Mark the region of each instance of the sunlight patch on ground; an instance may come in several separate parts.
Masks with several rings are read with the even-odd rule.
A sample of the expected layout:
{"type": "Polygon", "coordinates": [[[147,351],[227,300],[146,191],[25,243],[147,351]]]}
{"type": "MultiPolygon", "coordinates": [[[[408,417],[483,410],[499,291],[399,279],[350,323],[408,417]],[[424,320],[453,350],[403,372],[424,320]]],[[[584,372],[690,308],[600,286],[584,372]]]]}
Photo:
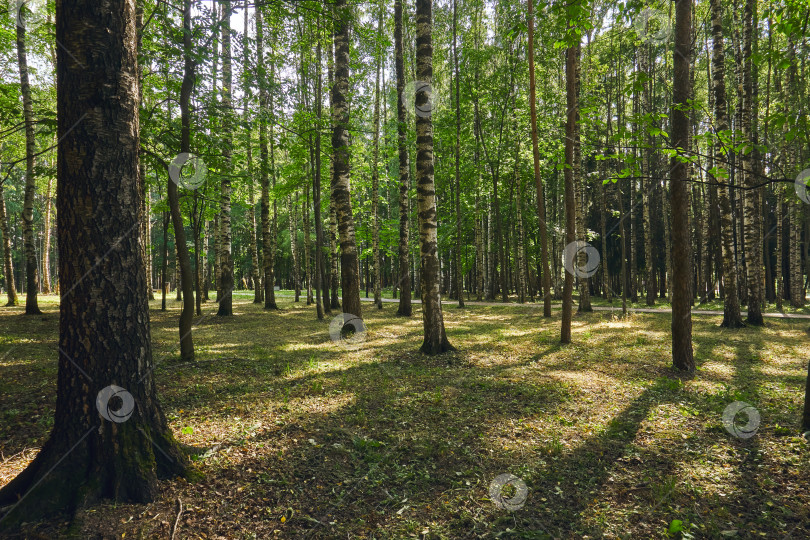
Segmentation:
{"type": "Polygon", "coordinates": [[[718,379],[726,382],[732,380],[736,374],[736,370],[733,365],[722,361],[713,361],[709,362],[705,362],[701,366],[700,374],[704,377],[709,374],[714,375],[718,379]]]}

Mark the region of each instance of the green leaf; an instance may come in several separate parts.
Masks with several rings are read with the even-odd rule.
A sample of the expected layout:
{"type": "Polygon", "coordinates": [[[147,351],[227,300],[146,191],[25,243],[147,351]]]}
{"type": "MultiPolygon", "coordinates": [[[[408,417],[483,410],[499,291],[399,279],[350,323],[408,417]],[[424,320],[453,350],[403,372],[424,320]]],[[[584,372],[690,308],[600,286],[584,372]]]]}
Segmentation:
{"type": "Polygon", "coordinates": [[[668,533],[672,535],[684,531],[683,524],[682,520],[674,519],[670,524],[668,529],[668,533]]]}

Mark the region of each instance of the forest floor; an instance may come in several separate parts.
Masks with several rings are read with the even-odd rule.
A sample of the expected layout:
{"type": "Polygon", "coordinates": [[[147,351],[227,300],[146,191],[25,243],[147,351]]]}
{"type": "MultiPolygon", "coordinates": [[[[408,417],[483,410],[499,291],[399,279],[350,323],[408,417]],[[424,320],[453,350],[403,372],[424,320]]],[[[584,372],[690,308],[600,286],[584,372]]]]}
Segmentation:
{"type": "MultiPolygon", "coordinates": [[[[216,318],[214,302],[205,304],[194,333],[197,364],[179,364],[176,323],[181,304],[171,299],[167,313],[152,302],[151,319],[158,392],[171,425],[181,442],[212,448],[194,463],[204,479],[191,484],[182,479],[162,482],[160,499],[150,504],[104,504],[79,512],[72,529],[81,538],[167,538],[181,499],[184,508],[177,538],[642,538],[809,538],[810,534],[810,447],[798,431],[810,345],[806,320],[768,319],[765,328],[719,329],[720,317],[706,315],[692,319],[697,372],[693,379],[682,379],[670,367],[669,314],[598,312],[574,316],[572,345],[559,346],[559,310],[547,321],[536,310],[510,305],[444,309],[448,337],[459,351],[432,359],[418,354],[422,323],[418,304],[411,319],[397,318],[395,305],[386,303],[381,311],[363,304],[367,335],[353,344],[331,340],[327,321],[316,321],[313,308],[280,294],[278,312],[266,312],[245,292],[235,295],[233,318],[216,318]],[[733,437],[723,425],[723,411],[736,400],[752,404],[762,418],[753,438],[733,437]],[[516,497],[514,512],[496,506],[491,483],[504,472],[518,476],[529,491],[504,491],[503,497],[516,497]]],[[[58,297],[41,297],[42,317],[24,317],[21,308],[0,308],[0,486],[6,483],[32,460],[52,426],[57,370],[58,297]]],[[[67,521],[28,524],[28,538],[52,538],[66,534],[67,521]]]]}

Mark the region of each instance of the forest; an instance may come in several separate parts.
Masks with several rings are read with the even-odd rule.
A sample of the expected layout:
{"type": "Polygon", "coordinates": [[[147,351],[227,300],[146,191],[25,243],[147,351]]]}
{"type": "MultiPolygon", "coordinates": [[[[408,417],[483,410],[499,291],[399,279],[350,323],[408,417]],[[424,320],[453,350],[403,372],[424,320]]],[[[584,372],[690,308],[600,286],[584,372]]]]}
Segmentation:
{"type": "Polygon", "coordinates": [[[6,0],[0,18],[0,538],[685,538],[810,538],[810,307],[806,301],[810,274],[810,5],[807,0],[392,0],[6,0]]]}

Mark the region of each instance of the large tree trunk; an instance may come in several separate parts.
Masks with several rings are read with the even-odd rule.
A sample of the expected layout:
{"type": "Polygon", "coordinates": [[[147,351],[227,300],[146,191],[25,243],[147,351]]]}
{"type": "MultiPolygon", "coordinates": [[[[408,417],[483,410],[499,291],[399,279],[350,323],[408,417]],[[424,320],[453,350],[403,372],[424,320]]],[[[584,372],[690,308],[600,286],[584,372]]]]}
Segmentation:
{"type": "MultiPolygon", "coordinates": [[[[743,326],[737,292],[735,261],[733,246],[732,209],[729,191],[729,182],[728,173],[721,168],[719,162],[726,159],[725,145],[718,134],[716,148],[719,174],[715,175],[718,185],[718,199],[720,210],[720,219],[724,288],[725,297],[723,327],[736,328],[743,326]]],[[[711,0],[713,44],[712,60],[713,88],[715,107],[715,124],[717,133],[724,133],[728,128],[726,105],[724,41],[722,26],[722,18],[723,12],[720,0],[711,0]]]]}
{"type": "MultiPolygon", "coordinates": [[[[577,66],[581,47],[578,43],[569,47],[566,52],[566,90],[567,112],[565,147],[565,154],[566,166],[564,171],[565,181],[565,216],[566,220],[565,233],[565,241],[566,245],[576,241],[576,208],[574,179],[575,155],[575,140],[577,133],[578,110],[576,77],[578,70],[577,66]]],[[[573,274],[565,270],[562,305],[561,343],[571,343],[571,328],[573,305],[572,295],[573,291],[573,274]]]]}
{"type": "Polygon", "coordinates": [[[410,168],[407,137],[406,112],[403,93],[405,85],[404,62],[403,54],[404,50],[402,30],[402,0],[395,0],[394,10],[395,24],[395,66],[397,82],[397,121],[400,192],[399,203],[399,280],[400,298],[397,315],[410,317],[412,313],[409,244],[409,206],[410,168]]]}
{"type": "Polygon", "coordinates": [[[232,104],[233,87],[231,33],[230,17],[231,11],[231,0],[223,0],[222,45],[223,96],[222,103],[224,112],[223,125],[222,155],[224,163],[223,172],[221,176],[220,209],[220,233],[221,284],[222,294],[218,299],[218,316],[233,316],[234,264],[232,248],[231,207],[231,183],[233,134],[232,130],[233,102],[232,104]]]}
{"type": "MultiPolygon", "coordinates": [[[[695,366],[692,347],[692,324],[691,315],[692,293],[691,289],[692,271],[692,258],[690,242],[688,178],[689,166],[674,155],[671,159],[670,187],[672,215],[672,270],[673,274],[672,319],[671,325],[673,365],[677,369],[693,373],[695,366]]],[[[672,120],[672,137],[674,147],[688,151],[689,141],[689,130],[688,101],[691,95],[690,82],[691,32],[692,0],[677,0],[675,9],[676,13],[672,120]]]]}
{"type": "Polygon", "coordinates": [[[4,196],[3,183],[0,181],[0,233],[2,233],[3,263],[5,287],[7,295],[7,306],[17,306],[19,302],[14,279],[11,245],[9,225],[4,196]]]}
{"type": "MultiPolygon", "coordinates": [[[[761,220],[759,198],[761,190],[754,187],[759,181],[753,173],[754,168],[752,158],[754,148],[748,147],[743,151],[742,160],[743,185],[747,188],[743,193],[745,206],[744,221],[747,277],[748,285],[748,311],[746,322],[753,325],[763,325],[762,307],[764,300],[762,285],[762,257],[761,220]]],[[[743,100],[741,109],[743,138],[744,143],[752,142],[752,105],[753,93],[752,79],[755,75],[751,57],[754,14],[756,7],[756,0],[746,0],[743,18],[743,100]]]]}
{"type": "MultiPolygon", "coordinates": [[[[26,296],[25,315],[42,314],[39,309],[37,296],[39,287],[36,248],[33,226],[33,208],[36,186],[34,174],[35,144],[33,109],[31,90],[29,80],[26,46],[25,40],[26,35],[24,22],[16,25],[16,40],[18,63],[23,104],[23,116],[25,129],[26,176],[22,217],[24,248],[26,264],[26,296]]],[[[20,10],[20,17],[24,17],[24,10],[20,10]]]]}
{"type": "Polygon", "coordinates": [[[434,178],[432,104],[431,100],[433,71],[432,58],[433,54],[432,39],[432,0],[416,0],[416,78],[423,83],[417,90],[415,98],[417,145],[417,155],[416,172],[420,250],[421,293],[424,331],[424,341],[420,351],[431,356],[453,350],[446,336],[441,303],[439,264],[437,253],[438,236],[437,231],[438,226],[436,196],[434,178]]]}
{"type": "Polygon", "coordinates": [[[13,505],[4,515],[0,525],[5,530],[59,511],[74,511],[103,498],[142,503],[153,501],[158,495],[158,478],[185,473],[187,461],[171,432],[158,402],[152,372],[153,365],[144,262],[139,248],[141,199],[138,166],[139,148],[135,3],[121,0],[57,2],[56,39],[63,45],[59,50],[57,73],[57,111],[59,139],[57,210],[60,277],[64,300],[61,304],[57,394],[54,426],[49,438],[31,464],[0,491],[0,505],[13,505]]]}
{"type": "Polygon", "coordinates": [[[350,153],[348,127],[349,117],[348,101],[349,63],[349,30],[351,22],[351,12],[345,0],[336,0],[335,7],[334,38],[335,56],[335,77],[332,89],[333,127],[332,144],[334,155],[334,169],[331,181],[331,196],[334,202],[340,242],[341,256],[341,270],[343,302],[343,313],[362,318],[361,310],[358,259],[350,189],[350,153]]]}
{"type": "MultiPolygon", "coordinates": [[[[175,237],[176,250],[178,263],[180,270],[180,282],[178,286],[178,291],[182,287],[183,306],[179,320],[179,330],[182,361],[194,361],[194,349],[192,335],[192,325],[194,314],[194,289],[189,251],[187,246],[183,220],[180,210],[177,183],[173,180],[179,177],[180,172],[178,169],[167,182],[167,190],[172,221],[175,237]]],[[[191,145],[190,135],[190,100],[193,89],[195,74],[195,67],[191,55],[192,51],[191,32],[191,0],[184,0],[183,26],[184,74],[180,95],[181,125],[181,154],[189,154],[191,145]]],[[[174,162],[169,167],[178,167],[174,162]]]]}

